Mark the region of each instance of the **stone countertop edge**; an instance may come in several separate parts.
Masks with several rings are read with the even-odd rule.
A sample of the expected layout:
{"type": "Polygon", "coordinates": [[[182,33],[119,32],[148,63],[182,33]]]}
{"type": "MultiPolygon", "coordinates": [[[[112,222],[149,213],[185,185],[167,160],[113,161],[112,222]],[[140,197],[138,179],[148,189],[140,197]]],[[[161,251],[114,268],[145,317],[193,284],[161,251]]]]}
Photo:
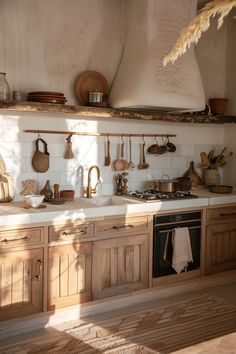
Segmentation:
{"type": "Polygon", "coordinates": [[[163,211],[203,207],[212,205],[229,204],[236,203],[236,190],[234,190],[232,194],[224,194],[220,195],[215,193],[211,193],[205,190],[193,190],[192,193],[199,196],[198,198],[166,201],[160,201],[147,203],[142,201],[128,204],[103,206],[87,207],[80,206],[80,200],[83,205],[84,199],[78,199],[73,202],[68,202],[62,205],[47,205],[47,208],[37,209],[25,209],[24,206],[25,206],[24,202],[15,201],[0,204],[0,225],[4,226],[19,225],[44,222],[49,222],[54,223],[70,221],[80,221],[89,218],[120,215],[127,215],[147,213],[154,214],[163,211]]]}

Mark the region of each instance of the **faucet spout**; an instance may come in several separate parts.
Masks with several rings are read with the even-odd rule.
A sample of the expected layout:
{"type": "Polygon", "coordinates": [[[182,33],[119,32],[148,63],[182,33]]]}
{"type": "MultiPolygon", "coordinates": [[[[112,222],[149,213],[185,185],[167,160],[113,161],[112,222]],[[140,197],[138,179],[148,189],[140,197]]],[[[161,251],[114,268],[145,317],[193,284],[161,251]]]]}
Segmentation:
{"type": "Polygon", "coordinates": [[[88,173],[88,183],[86,192],[86,196],[87,198],[91,198],[93,193],[94,194],[96,193],[96,189],[97,183],[94,188],[92,188],[91,183],[91,178],[92,170],[95,169],[97,173],[97,181],[99,181],[100,177],[100,170],[98,166],[96,165],[94,165],[90,167],[88,173]]]}

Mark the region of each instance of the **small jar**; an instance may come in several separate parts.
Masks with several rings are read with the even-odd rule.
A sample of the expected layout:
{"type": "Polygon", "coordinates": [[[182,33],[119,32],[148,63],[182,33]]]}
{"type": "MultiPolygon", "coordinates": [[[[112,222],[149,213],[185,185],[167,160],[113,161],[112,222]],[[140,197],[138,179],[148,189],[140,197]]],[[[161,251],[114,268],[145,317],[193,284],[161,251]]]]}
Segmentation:
{"type": "Polygon", "coordinates": [[[10,90],[9,85],[6,78],[6,73],[4,73],[0,72],[0,102],[6,102],[10,100],[10,90]]]}

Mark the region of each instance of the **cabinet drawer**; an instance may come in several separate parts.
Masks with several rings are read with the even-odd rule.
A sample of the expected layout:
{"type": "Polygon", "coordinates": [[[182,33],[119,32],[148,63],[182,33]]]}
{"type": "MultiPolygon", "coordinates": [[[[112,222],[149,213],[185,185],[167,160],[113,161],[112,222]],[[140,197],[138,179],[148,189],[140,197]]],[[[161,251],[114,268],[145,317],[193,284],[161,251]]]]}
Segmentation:
{"type": "Polygon", "coordinates": [[[22,245],[35,244],[41,244],[43,241],[43,228],[31,228],[29,229],[25,229],[11,230],[1,231],[0,234],[0,249],[22,245]]]}
{"type": "Polygon", "coordinates": [[[49,242],[61,241],[70,240],[72,241],[80,238],[93,236],[94,232],[94,224],[92,223],[82,223],[84,224],[69,225],[65,225],[49,226],[49,242]]]}
{"type": "Polygon", "coordinates": [[[140,231],[145,231],[147,230],[149,226],[148,219],[147,217],[136,217],[134,218],[126,218],[116,219],[99,222],[96,223],[95,228],[95,236],[105,235],[110,234],[116,235],[120,235],[124,233],[136,233],[140,231]]]}
{"type": "Polygon", "coordinates": [[[207,221],[220,221],[233,219],[234,221],[236,218],[236,206],[230,206],[226,207],[222,207],[209,209],[207,211],[207,221]]]}

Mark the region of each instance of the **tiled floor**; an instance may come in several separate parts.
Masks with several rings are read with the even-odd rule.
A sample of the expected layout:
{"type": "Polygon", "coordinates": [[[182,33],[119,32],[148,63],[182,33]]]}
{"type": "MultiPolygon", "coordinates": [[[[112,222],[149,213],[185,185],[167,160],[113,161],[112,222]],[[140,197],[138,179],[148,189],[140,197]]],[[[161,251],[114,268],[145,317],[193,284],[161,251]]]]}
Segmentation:
{"type": "Polygon", "coordinates": [[[70,354],[83,353],[142,354],[156,353],[201,354],[231,354],[236,353],[236,283],[220,286],[202,291],[196,291],[191,293],[135,305],[118,310],[85,318],[76,322],[66,323],[55,327],[33,332],[1,341],[0,354],[11,354],[15,353],[24,354],[70,354]]]}

